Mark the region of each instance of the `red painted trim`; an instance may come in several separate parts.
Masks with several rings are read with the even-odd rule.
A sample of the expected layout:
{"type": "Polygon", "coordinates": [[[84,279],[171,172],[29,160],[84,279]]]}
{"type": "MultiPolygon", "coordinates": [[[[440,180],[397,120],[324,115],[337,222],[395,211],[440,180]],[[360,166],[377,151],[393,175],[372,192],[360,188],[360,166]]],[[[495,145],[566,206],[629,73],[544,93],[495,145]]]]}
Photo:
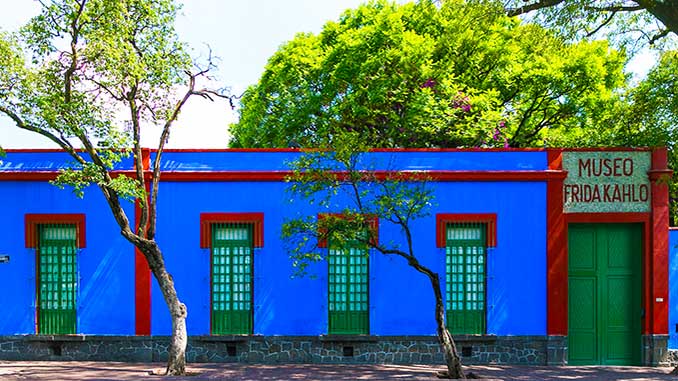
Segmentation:
{"type": "MultiPolygon", "coordinates": [[[[378,148],[370,149],[370,152],[540,152],[561,149],[559,148],[510,148],[475,148],[378,148]]],[[[302,148],[200,148],[174,149],[164,149],[163,152],[199,152],[203,152],[207,153],[214,152],[298,152],[311,151],[316,149],[302,148]]],[[[567,151],[649,151],[653,148],[606,147],[597,147],[593,148],[567,148],[567,151]]],[[[5,149],[6,152],[15,153],[63,152],[64,150],[57,148],[36,148],[34,149],[5,149]]],[[[75,152],[84,152],[84,149],[76,149],[75,152]]],[[[151,152],[157,152],[157,149],[150,149],[151,152]]]]}
{"type": "Polygon", "coordinates": [[[217,223],[238,223],[253,224],[253,246],[259,248],[264,246],[264,213],[258,212],[253,213],[200,213],[200,248],[211,248],[212,228],[212,224],[217,223]]]}
{"type": "MultiPolygon", "coordinates": [[[[545,170],[541,171],[524,170],[524,171],[397,171],[374,171],[374,176],[379,180],[385,180],[397,173],[401,175],[409,176],[413,179],[447,182],[458,181],[542,181],[557,180],[565,177],[566,173],[562,171],[545,170]]],[[[161,172],[161,181],[192,182],[203,182],[215,181],[234,182],[241,181],[274,182],[284,181],[292,175],[293,171],[173,171],[169,172],[161,172]]],[[[31,172],[5,171],[0,173],[0,181],[50,181],[56,179],[58,172],[54,171],[37,171],[31,172]]],[[[132,171],[112,171],[112,177],[124,175],[134,178],[136,174],[132,171]]]]}
{"type": "Polygon", "coordinates": [[[532,147],[520,148],[480,148],[470,147],[468,148],[374,148],[369,150],[369,152],[540,152],[544,151],[544,148],[536,148],[532,147]]]}
{"type": "Polygon", "coordinates": [[[584,147],[580,148],[550,148],[546,150],[552,150],[571,151],[580,152],[592,152],[601,151],[622,152],[626,152],[651,151],[653,148],[645,147],[584,147]]]}
{"type": "MultiPolygon", "coordinates": [[[[563,211],[563,178],[547,182],[547,208],[546,212],[547,238],[547,335],[567,335],[568,320],[568,268],[567,245],[567,228],[563,211]]],[[[547,154],[548,169],[562,171],[562,149],[548,149],[547,154]]]]}
{"type": "Polygon", "coordinates": [[[85,214],[25,214],[25,248],[36,248],[38,241],[38,225],[45,224],[74,224],[76,227],[76,231],[77,243],[79,248],[86,248],[86,231],[85,214]]]}
{"type": "Polygon", "coordinates": [[[662,177],[671,175],[671,171],[667,167],[667,148],[658,148],[652,151],[652,168],[650,176],[652,183],[651,189],[652,195],[652,229],[651,233],[652,243],[651,261],[651,267],[650,272],[651,282],[645,286],[651,289],[648,303],[650,308],[645,311],[651,311],[651,319],[647,319],[653,324],[647,329],[647,333],[658,334],[668,334],[668,312],[669,308],[668,301],[669,233],[669,199],[668,182],[662,177]],[[657,299],[664,300],[657,303],[657,299]],[[653,173],[658,175],[653,178],[653,173]]]}
{"type": "MultiPolygon", "coordinates": [[[[135,334],[151,336],[152,288],[152,274],[145,255],[135,246],[135,334]]],[[[141,155],[142,168],[147,172],[150,167],[150,149],[144,148],[141,155]]],[[[138,231],[142,212],[139,199],[135,200],[135,221],[134,225],[138,231]]],[[[147,194],[150,193],[150,183],[145,183],[146,190],[147,194]]],[[[136,172],[134,176],[136,179],[136,172]]]]}
{"type": "MultiPolygon", "coordinates": [[[[143,253],[136,247],[134,248],[135,254],[135,335],[151,335],[151,304],[152,300],[151,291],[151,271],[147,261],[143,253]]],[[[135,226],[138,226],[141,214],[141,210],[139,200],[135,201],[135,226]]]]}
{"type": "MultiPolygon", "coordinates": [[[[374,246],[378,245],[379,241],[379,220],[378,216],[368,216],[367,220],[369,223],[369,227],[372,231],[372,236],[370,241],[374,246]]],[[[320,220],[327,218],[331,216],[335,218],[343,219],[347,217],[342,213],[321,213],[316,217],[320,220]]],[[[318,248],[327,248],[328,244],[326,239],[322,238],[318,240],[318,248]]],[[[325,234],[320,234],[321,238],[325,234]]],[[[322,231],[319,233],[323,233],[322,231]]]]}
{"type": "MultiPolygon", "coordinates": [[[[187,149],[164,149],[163,152],[174,153],[224,153],[235,152],[233,153],[242,152],[271,152],[275,153],[278,152],[282,153],[287,152],[303,152],[305,149],[297,148],[215,148],[213,149],[209,148],[205,149],[195,148],[189,148],[187,149]]],[[[158,149],[152,149],[151,152],[155,153],[158,149]]]]}
{"type": "Polygon", "coordinates": [[[212,181],[223,181],[227,182],[248,181],[274,182],[283,181],[288,177],[292,175],[293,171],[205,171],[189,171],[184,172],[162,172],[160,177],[161,181],[175,181],[180,182],[185,181],[189,182],[212,181]]]}
{"type": "Polygon", "coordinates": [[[617,213],[608,212],[610,213],[571,213],[565,214],[565,216],[567,223],[644,223],[649,222],[650,217],[650,213],[633,212],[617,213]]]}
{"type": "MultiPolygon", "coordinates": [[[[60,148],[29,148],[27,149],[4,149],[5,152],[10,153],[67,153],[66,151],[60,148]]],[[[82,149],[75,149],[75,152],[84,152],[84,150],[82,149]]]]}
{"type": "MultiPolygon", "coordinates": [[[[18,171],[0,171],[0,181],[51,181],[56,179],[59,174],[59,171],[32,171],[28,172],[18,171]]],[[[129,170],[124,171],[111,171],[111,177],[115,178],[121,175],[125,175],[134,178],[136,177],[136,172],[129,170]]]]}
{"type": "Polygon", "coordinates": [[[436,246],[443,249],[446,245],[446,225],[452,223],[470,223],[472,222],[485,223],[487,227],[486,242],[486,247],[496,247],[497,243],[497,232],[496,234],[497,217],[497,213],[457,213],[453,214],[445,213],[436,214],[436,246]]]}
{"type": "MultiPolygon", "coordinates": [[[[371,172],[377,180],[385,180],[397,173],[400,175],[409,176],[413,179],[418,179],[436,181],[544,181],[563,178],[567,175],[562,171],[553,171],[549,170],[541,171],[523,170],[525,171],[375,171],[371,172]]],[[[162,172],[160,181],[284,181],[293,175],[292,171],[190,171],[176,172],[162,172]]],[[[0,179],[2,179],[2,173],[0,173],[0,179]]],[[[341,172],[336,173],[341,176],[341,172]]]]}
{"type": "Polygon", "coordinates": [[[651,181],[660,180],[666,180],[670,179],[673,175],[673,170],[669,169],[662,169],[654,170],[655,169],[648,171],[648,176],[651,181]]]}

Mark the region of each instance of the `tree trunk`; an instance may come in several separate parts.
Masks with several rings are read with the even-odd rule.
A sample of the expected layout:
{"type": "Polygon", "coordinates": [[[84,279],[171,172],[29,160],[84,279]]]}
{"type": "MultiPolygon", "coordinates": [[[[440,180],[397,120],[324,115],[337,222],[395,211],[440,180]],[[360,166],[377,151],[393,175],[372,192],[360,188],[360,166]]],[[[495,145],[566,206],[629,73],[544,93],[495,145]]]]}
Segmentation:
{"type": "Polygon", "coordinates": [[[443,299],[440,287],[439,275],[435,273],[429,276],[435,296],[435,318],[437,326],[437,333],[440,344],[444,353],[447,370],[447,378],[466,379],[462,369],[461,362],[455,343],[445,324],[445,312],[443,299]]]}
{"type": "Polygon", "coordinates": [[[171,276],[166,270],[160,249],[155,242],[152,246],[142,248],[142,251],[145,255],[150,268],[158,283],[170,313],[172,321],[172,334],[168,351],[168,360],[166,372],[167,375],[185,375],[186,371],[186,359],[185,355],[187,344],[187,331],[186,326],[187,308],[179,299],[171,276]]]}

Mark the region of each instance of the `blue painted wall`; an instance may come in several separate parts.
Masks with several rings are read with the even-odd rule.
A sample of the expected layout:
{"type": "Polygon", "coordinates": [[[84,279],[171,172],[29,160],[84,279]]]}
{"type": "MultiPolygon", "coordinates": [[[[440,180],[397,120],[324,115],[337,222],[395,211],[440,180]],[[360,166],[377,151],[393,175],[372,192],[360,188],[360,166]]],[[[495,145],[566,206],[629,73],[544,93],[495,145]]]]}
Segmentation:
{"type": "MultiPolygon", "coordinates": [[[[291,279],[292,265],[280,241],[281,227],[285,218],[315,214],[319,211],[299,201],[290,207],[285,183],[272,182],[238,183],[229,182],[213,183],[164,182],[159,197],[158,238],[181,299],[187,304],[189,335],[209,334],[210,325],[209,290],[209,250],[199,248],[199,219],[202,212],[264,212],[264,248],[255,249],[254,311],[254,333],[265,335],[315,335],[327,333],[326,264],[317,264],[313,270],[318,279],[302,278],[291,279]]],[[[501,335],[546,335],[546,187],[544,182],[434,182],[436,210],[431,216],[418,220],[413,226],[416,253],[424,263],[444,275],[444,250],[435,247],[435,213],[498,213],[497,246],[488,252],[487,333],[501,335]]],[[[399,259],[372,253],[370,265],[371,333],[376,335],[435,334],[435,325],[432,314],[434,302],[430,284],[425,276],[415,272],[399,259]]],[[[545,152],[482,153],[474,152],[449,152],[445,153],[417,152],[397,153],[384,152],[376,155],[379,161],[398,168],[415,169],[425,165],[427,169],[483,169],[502,170],[544,169],[546,165],[545,152]]],[[[167,153],[165,170],[272,170],[286,169],[284,161],[296,158],[296,153],[283,152],[275,153],[230,152],[227,159],[215,153],[167,153]]],[[[171,322],[158,287],[154,283],[152,309],[152,334],[167,334],[171,333],[171,322]]],[[[380,235],[382,242],[402,241],[397,229],[381,220],[380,235]]],[[[338,211],[345,200],[338,199],[338,211]]]]}
{"type": "MultiPolygon", "coordinates": [[[[398,170],[547,170],[546,151],[448,151],[444,152],[430,151],[397,151],[395,152],[375,152],[364,158],[363,163],[371,169],[398,170]]],[[[247,171],[280,170],[288,169],[288,163],[301,155],[297,152],[271,152],[241,151],[235,150],[223,152],[164,152],[162,158],[161,169],[165,171],[247,171]]],[[[154,152],[150,159],[155,160],[154,152]]]]}
{"type": "Polygon", "coordinates": [[[668,348],[673,349],[678,349],[678,333],[676,329],[678,326],[678,230],[671,229],[669,232],[669,296],[668,300],[669,306],[669,335],[670,335],[668,348]]]}
{"type": "MultiPolygon", "coordinates": [[[[301,215],[316,215],[318,210],[301,201],[290,205],[285,182],[162,182],[159,195],[157,238],[180,297],[188,306],[188,328],[191,335],[210,334],[209,250],[199,246],[200,212],[264,212],[264,247],[254,250],[254,333],[264,335],[319,335],[327,332],[327,280],[325,263],[316,264],[309,271],[318,278],[291,278],[293,269],[280,237],[283,220],[301,215]]],[[[67,190],[60,190],[46,183],[0,181],[1,221],[6,228],[0,233],[0,253],[12,255],[10,264],[0,264],[0,278],[4,287],[19,291],[0,295],[0,309],[8,312],[8,318],[0,321],[0,334],[34,333],[35,252],[24,248],[24,213],[86,213],[87,246],[78,256],[81,277],[78,331],[87,334],[134,334],[134,250],[118,233],[118,229],[98,189],[88,189],[84,200],[77,199],[67,190]]],[[[544,182],[442,182],[430,184],[435,188],[435,206],[432,215],[416,221],[413,227],[416,252],[422,262],[440,273],[444,273],[444,250],[435,247],[435,213],[497,213],[497,247],[488,251],[487,332],[499,335],[542,335],[546,333],[546,187],[544,182]]],[[[434,334],[433,297],[428,280],[398,259],[372,253],[370,265],[370,331],[377,335],[434,334]]],[[[546,170],[546,153],[541,151],[489,152],[422,152],[380,152],[370,155],[369,162],[382,169],[437,170],[546,170]]],[[[263,171],[288,169],[286,163],[300,155],[294,152],[166,152],[163,170],[184,171],[263,171]]],[[[0,171],[58,170],[66,159],[61,153],[10,153],[0,171]]],[[[170,334],[170,318],[157,284],[152,282],[152,334],[170,334]]],[[[398,229],[380,221],[381,242],[400,241],[398,229]]],[[[133,221],[134,208],[130,202],[124,208],[133,221]]],[[[132,162],[126,161],[119,168],[129,168],[132,162]]],[[[338,211],[346,199],[337,199],[338,211]]]]}
{"type": "MultiPolygon", "coordinates": [[[[80,278],[78,298],[78,334],[134,334],[134,249],[119,235],[119,230],[100,191],[95,188],[88,188],[83,199],[76,198],[69,190],[62,190],[45,182],[0,182],[0,250],[0,254],[10,255],[10,263],[0,263],[0,280],[4,292],[0,293],[0,311],[4,311],[0,320],[0,335],[11,334],[35,334],[36,274],[36,250],[25,248],[25,236],[24,217],[27,213],[67,214],[83,212],[86,216],[86,248],[79,250],[77,258],[80,278]]],[[[125,210],[132,219],[134,210],[132,203],[126,203],[125,210]]]]}

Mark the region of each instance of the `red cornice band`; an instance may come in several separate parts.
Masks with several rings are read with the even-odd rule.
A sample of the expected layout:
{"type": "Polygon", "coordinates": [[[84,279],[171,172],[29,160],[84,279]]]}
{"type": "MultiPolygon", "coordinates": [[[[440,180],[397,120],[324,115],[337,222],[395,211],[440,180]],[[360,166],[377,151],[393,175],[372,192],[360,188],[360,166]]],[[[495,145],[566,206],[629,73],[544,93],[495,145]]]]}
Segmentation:
{"type": "Polygon", "coordinates": [[[200,213],[200,248],[211,248],[212,230],[212,225],[216,223],[236,223],[253,224],[253,245],[258,248],[263,247],[264,243],[263,227],[264,213],[258,212],[254,213],[200,213]]]}
{"type": "Polygon", "coordinates": [[[79,248],[86,248],[85,214],[25,214],[25,248],[36,248],[38,243],[38,226],[45,224],[73,224],[76,228],[76,235],[77,243],[79,248]]]}
{"type": "MultiPolygon", "coordinates": [[[[400,180],[404,178],[446,182],[459,181],[544,181],[564,179],[568,173],[563,171],[553,170],[488,171],[481,170],[473,171],[451,171],[372,171],[377,180],[385,180],[397,173],[400,180]]],[[[241,181],[264,182],[275,182],[284,181],[294,173],[291,171],[170,171],[161,173],[161,181],[188,182],[204,182],[215,181],[232,182],[241,181]]],[[[5,171],[0,173],[0,181],[50,181],[56,179],[58,172],[52,171],[37,171],[31,172],[5,171]]],[[[129,177],[136,177],[134,171],[114,171],[111,176],[125,175],[129,177]]]]}
{"type": "Polygon", "coordinates": [[[482,223],[486,224],[487,231],[486,234],[486,243],[487,247],[496,247],[497,243],[497,232],[496,234],[497,217],[497,213],[457,213],[453,214],[447,213],[436,214],[436,246],[443,249],[446,245],[446,228],[448,224],[455,223],[482,223]]]}

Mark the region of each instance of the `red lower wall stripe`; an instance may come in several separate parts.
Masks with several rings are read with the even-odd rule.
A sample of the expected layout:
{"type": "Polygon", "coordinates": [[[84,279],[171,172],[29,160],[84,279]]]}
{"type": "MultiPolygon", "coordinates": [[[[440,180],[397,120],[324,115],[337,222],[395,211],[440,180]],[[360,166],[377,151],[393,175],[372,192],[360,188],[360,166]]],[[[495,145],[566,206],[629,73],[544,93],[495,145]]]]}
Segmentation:
{"type": "MultiPolygon", "coordinates": [[[[135,335],[151,335],[151,272],[146,259],[142,252],[135,247],[135,335]]],[[[140,218],[141,210],[138,201],[135,204],[135,226],[137,226],[140,218]]]]}

